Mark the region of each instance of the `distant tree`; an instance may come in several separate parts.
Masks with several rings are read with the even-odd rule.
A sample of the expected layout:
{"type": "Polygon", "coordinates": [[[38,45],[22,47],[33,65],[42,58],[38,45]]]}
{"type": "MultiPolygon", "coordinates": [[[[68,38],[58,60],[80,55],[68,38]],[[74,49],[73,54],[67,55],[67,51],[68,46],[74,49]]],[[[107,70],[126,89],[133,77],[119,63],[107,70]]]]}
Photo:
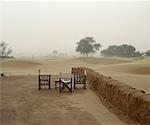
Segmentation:
{"type": "Polygon", "coordinates": [[[132,57],[135,52],[135,50],[136,50],[134,46],[129,45],[125,44],[122,45],[116,48],[120,49],[119,50],[117,54],[118,56],[125,57],[132,57]]]}
{"type": "Polygon", "coordinates": [[[149,49],[146,53],[145,51],[145,56],[150,56],[150,51],[149,49]]]}
{"type": "Polygon", "coordinates": [[[0,57],[7,57],[12,53],[12,49],[8,48],[8,44],[6,42],[2,41],[0,44],[0,57]]]}
{"type": "Polygon", "coordinates": [[[93,37],[88,37],[81,39],[77,44],[76,52],[79,52],[85,56],[87,56],[87,58],[90,53],[94,53],[99,50],[100,50],[101,44],[100,43],[96,43],[96,42],[93,37]]]}
{"type": "Polygon", "coordinates": [[[58,51],[56,50],[53,51],[53,56],[57,56],[58,55],[58,51]]]}
{"type": "Polygon", "coordinates": [[[138,51],[136,51],[133,55],[133,57],[140,57],[145,53],[142,53],[138,51]]]}
{"type": "Polygon", "coordinates": [[[102,50],[101,53],[103,56],[111,56],[126,57],[138,57],[142,55],[143,54],[138,51],[136,53],[136,51],[135,47],[130,45],[124,44],[123,45],[117,46],[116,45],[110,46],[106,49],[102,50]]]}
{"type": "Polygon", "coordinates": [[[107,57],[112,56],[116,55],[114,54],[118,52],[116,52],[117,50],[116,51],[117,46],[116,45],[112,45],[110,46],[106,49],[102,50],[101,53],[102,55],[107,57]]]}

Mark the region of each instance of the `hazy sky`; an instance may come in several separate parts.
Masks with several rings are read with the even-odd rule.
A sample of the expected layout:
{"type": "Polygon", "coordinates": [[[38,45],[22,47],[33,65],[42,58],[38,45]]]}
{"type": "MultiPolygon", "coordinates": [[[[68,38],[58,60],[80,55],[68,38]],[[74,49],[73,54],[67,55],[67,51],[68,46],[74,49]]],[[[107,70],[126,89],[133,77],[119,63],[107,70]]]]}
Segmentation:
{"type": "Polygon", "coordinates": [[[89,36],[93,36],[97,42],[101,43],[103,47],[102,49],[114,44],[119,45],[125,43],[133,45],[138,49],[136,50],[144,51],[150,49],[150,9],[148,1],[120,2],[84,2],[79,1],[73,2],[39,2],[5,2],[1,3],[0,7],[2,11],[0,11],[2,21],[1,23],[2,31],[1,29],[0,39],[6,41],[12,48],[14,52],[14,55],[19,53],[34,54],[50,54],[55,48],[60,52],[75,52],[76,43],[82,38],[89,36]]]}

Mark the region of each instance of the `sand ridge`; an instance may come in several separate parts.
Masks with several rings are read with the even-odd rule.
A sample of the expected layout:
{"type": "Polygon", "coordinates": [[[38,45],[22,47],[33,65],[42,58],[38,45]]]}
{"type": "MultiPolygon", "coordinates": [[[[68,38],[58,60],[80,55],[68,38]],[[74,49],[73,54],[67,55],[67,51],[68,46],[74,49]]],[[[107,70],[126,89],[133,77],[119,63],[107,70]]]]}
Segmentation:
{"type": "Polygon", "coordinates": [[[5,60],[1,60],[0,63],[2,67],[13,68],[22,68],[22,69],[26,68],[30,68],[34,66],[41,65],[40,63],[36,61],[36,62],[31,60],[27,60],[23,59],[24,60],[14,59],[3,59],[5,60]]]}
{"type": "Polygon", "coordinates": [[[5,61],[0,60],[0,71],[4,73],[9,76],[10,75],[37,75],[38,73],[38,69],[41,69],[41,72],[47,74],[59,74],[59,72],[71,72],[71,68],[74,67],[88,67],[92,69],[93,69],[101,74],[108,76],[110,76],[115,79],[125,82],[130,85],[138,89],[141,89],[150,92],[150,82],[149,84],[150,78],[150,58],[146,58],[138,60],[131,59],[125,58],[101,58],[87,57],[89,58],[83,57],[79,57],[81,58],[64,58],[44,59],[26,59],[28,60],[22,59],[9,59],[3,60],[5,61]]]}

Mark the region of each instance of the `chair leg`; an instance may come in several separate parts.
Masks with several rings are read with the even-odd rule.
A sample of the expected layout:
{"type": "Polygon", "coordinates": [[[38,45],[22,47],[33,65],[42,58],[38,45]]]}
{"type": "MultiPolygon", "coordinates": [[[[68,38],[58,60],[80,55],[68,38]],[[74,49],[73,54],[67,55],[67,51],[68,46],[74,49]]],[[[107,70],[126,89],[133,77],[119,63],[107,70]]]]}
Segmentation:
{"type": "Polygon", "coordinates": [[[39,91],[41,89],[41,85],[39,80],[39,91]]]}
{"type": "Polygon", "coordinates": [[[76,83],[74,83],[74,89],[76,89],[76,83]]]}
{"type": "Polygon", "coordinates": [[[55,91],[56,89],[56,81],[55,83],[55,91]]]}
{"type": "Polygon", "coordinates": [[[60,81],[59,83],[59,88],[60,94],[62,92],[61,83],[60,81]]]}
{"type": "Polygon", "coordinates": [[[50,89],[50,81],[49,83],[49,91],[50,89]]]}
{"type": "Polygon", "coordinates": [[[72,91],[72,83],[73,81],[71,77],[71,79],[71,93],[72,91]]]}
{"type": "Polygon", "coordinates": [[[75,84],[75,75],[74,78],[74,89],[76,89],[75,84]]]}
{"type": "Polygon", "coordinates": [[[39,84],[39,88],[38,88],[40,91],[40,75],[38,79],[39,84]]]}
{"type": "Polygon", "coordinates": [[[84,83],[84,89],[86,89],[86,83],[84,83]]]}
{"type": "Polygon", "coordinates": [[[50,89],[50,83],[49,85],[49,91],[50,89]]]}
{"type": "Polygon", "coordinates": [[[48,80],[49,84],[49,91],[51,87],[50,75],[49,77],[49,82],[48,80]]]}

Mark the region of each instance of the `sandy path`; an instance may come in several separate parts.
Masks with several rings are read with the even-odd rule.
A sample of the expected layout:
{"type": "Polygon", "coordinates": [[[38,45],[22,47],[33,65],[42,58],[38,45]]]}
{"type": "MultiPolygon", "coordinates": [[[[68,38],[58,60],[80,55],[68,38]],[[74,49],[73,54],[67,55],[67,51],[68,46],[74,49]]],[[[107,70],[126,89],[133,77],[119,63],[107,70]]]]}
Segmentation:
{"type": "Polygon", "coordinates": [[[88,89],[88,90],[84,92],[85,93],[81,95],[80,93],[74,95],[68,98],[70,99],[74,102],[78,102],[77,106],[75,103],[75,106],[82,108],[94,116],[101,125],[126,125],[127,123],[126,124],[122,121],[115,115],[106,108],[101,102],[99,98],[92,90],[88,89]]]}
{"type": "Polygon", "coordinates": [[[38,91],[37,88],[37,77],[33,76],[10,76],[12,77],[0,78],[1,101],[1,105],[0,109],[1,111],[1,115],[0,119],[2,124],[5,125],[122,125],[126,124],[117,117],[117,116],[112,113],[104,106],[102,104],[98,97],[92,90],[88,89],[86,90],[78,89],[72,93],[61,93],[61,94],[57,91],[53,89],[49,91],[50,90],[44,90],[38,91]]]}

